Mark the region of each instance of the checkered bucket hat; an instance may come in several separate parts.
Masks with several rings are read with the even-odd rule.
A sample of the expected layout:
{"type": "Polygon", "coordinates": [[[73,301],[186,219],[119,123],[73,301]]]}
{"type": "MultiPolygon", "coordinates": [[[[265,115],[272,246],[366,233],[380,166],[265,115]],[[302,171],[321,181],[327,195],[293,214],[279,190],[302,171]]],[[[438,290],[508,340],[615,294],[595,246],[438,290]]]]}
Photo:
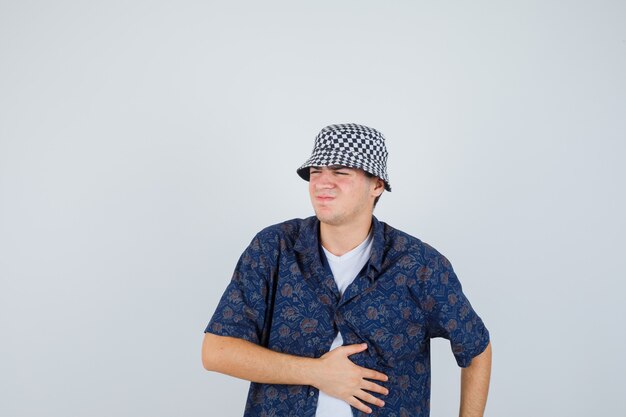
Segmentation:
{"type": "Polygon", "coordinates": [[[313,151],[311,157],[297,170],[298,176],[309,182],[309,167],[314,166],[318,167],[336,165],[342,165],[348,167],[361,169],[384,180],[386,191],[391,191],[386,166],[388,153],[386,149],[384,136],[379,131],[366,126],[355,124],[337,124],[324,127],[316,137],[313,151]]]}

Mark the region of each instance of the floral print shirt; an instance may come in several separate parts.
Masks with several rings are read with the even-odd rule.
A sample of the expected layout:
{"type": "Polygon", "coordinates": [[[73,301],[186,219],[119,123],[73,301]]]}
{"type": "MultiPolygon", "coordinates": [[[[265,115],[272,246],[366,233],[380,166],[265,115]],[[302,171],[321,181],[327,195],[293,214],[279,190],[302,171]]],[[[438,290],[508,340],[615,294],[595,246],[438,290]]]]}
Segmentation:
{"type": "MultiPolygon", "coordinates": [[[[320,357],[328,351],[337,331],[341,332],[345,345],[367,343],[369,349],[349,357],[355,364],[382,372],[390,378],[385,382],[375,381],[389,389],[389,395],[380,397],[386,402],[384,407],[372,406],[372,416],[403,417],[427,417],[429,413],[430,383],[430,339],[436,337],[448,338],[458,366],[465,367],[489,344],[489,332],[464,295],[459,281],[449,261],[435,249],[422,241],[373,218],[372,223],[374,240],[369,262],[341,296],[319,243],[319,222],[315,216],[304,219],[294,219],[268,227],[258,233],[240,257],[233,275],[205,331],[218,335],[241,338],[279,352],[314,358],[320,357]]],[[[311,386],[264,384],[252,382],[250,386],[244,417],[315,417],[318,390],[311,386]]],[[[368,416],[352,407],[354,417],[368,416]]]]}

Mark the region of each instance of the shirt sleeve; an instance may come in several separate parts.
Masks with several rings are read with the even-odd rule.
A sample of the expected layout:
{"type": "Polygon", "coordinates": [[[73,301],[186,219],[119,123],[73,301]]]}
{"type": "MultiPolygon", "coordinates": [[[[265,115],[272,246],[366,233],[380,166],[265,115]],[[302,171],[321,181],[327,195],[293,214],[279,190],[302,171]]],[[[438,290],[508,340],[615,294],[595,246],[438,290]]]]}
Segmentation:
{"type": "Polygon", "coordinates": [[[262,242],[258,234],[243,253],[237,264],[231,280],[223,294],[214,314],[204,331],[223,336],[237,337],[257,344],[261,343],[265,321],[268,287],[271,271],[267,264],[267,258],[263,253],[262,242]]]}
{"type": "Polygon", "coordinates": [[[425,298],[422,307],[426,312],[428,331],[431,338],[442,337],[450,341],[452,351],[459,366],[466,367],[470,365],[472,358],[483,352],[489,343],[490,338],[489,333],[483,322],[472,307],[469,301],[462,291],[462,287],[449,261],[442,255],[437,253],[436,257],[429,262],[427,267],[420,268],[422,272],[418,272],[418,278],[424,285],[425,298]]]}

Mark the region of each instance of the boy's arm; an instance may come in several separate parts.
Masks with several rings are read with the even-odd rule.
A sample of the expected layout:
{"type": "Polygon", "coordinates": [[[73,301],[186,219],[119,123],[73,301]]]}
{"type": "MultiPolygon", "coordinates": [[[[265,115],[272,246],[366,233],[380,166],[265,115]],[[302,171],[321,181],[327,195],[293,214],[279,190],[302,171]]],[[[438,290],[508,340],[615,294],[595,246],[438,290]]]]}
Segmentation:
{"type": "Polygon", "coordinates": [[[372,409],[360,401],[383,407],[384,402],[366,391],[370,391],[386,395],[387,389],[366,379],[386,381],[387,377],[382,373],[355,365],[347,356],[366,350],[367,344],[343,346],[337,348],[317,359],[276,352],[242,339],[216,335],[206,332],[202,348],[202,361],[205,369],[259,383],[307,385],[313,386],[327,394],[343,400],[352,406],[366,413],[371,413],[372,409]]]}
{"type": "Polygon", "coordinates": [[[483,352],[472,359],[471,364],[461,370],[461,388],[460,417],[482,417],[485,409],[487,398],[490,378],[492,353],[491,350],[491,344],[489,343],[483,352]]]}

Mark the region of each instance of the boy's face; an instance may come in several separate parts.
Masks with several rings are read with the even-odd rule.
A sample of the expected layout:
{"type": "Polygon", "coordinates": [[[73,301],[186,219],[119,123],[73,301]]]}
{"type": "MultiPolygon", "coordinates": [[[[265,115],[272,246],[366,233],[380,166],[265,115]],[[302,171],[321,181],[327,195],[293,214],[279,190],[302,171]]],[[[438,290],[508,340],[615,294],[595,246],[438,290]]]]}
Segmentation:
{"type": "Polygon", "coordinates": [[[311,201],[317,217],[321,222],[335,226],[346,224],[358,219],[371,217],[375,197],[382,193],[385,184],[380,179],[367,177],[363,170],[336,165],[326,167],[310,167],[309,190],[311,201]]]}

